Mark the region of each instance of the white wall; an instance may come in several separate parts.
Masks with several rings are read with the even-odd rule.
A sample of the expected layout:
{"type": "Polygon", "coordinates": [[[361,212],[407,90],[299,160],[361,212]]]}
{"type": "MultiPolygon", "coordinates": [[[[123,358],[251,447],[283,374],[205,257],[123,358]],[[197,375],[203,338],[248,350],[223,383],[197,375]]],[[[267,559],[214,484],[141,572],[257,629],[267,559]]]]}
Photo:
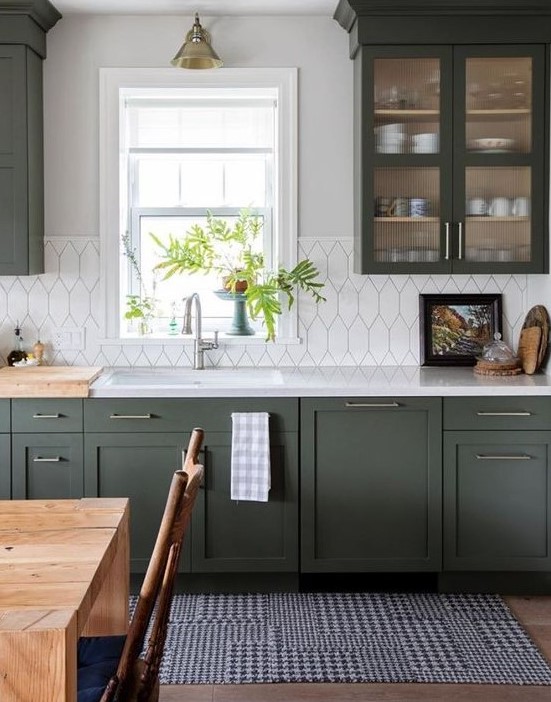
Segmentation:
{"type": "MultiPolygon", "coordinates": [[[[68,17],[61,20],[48,35],[48,56],[44,64],[45,178],[46,236],[97,236],[99,200],[98,171],[98,67],[167,66],[194,22],[191,16],[97,16],[68,17]]],[[[212,34],[213,45],[228,67],[249,67],[297,66],[299,70],[299,236],[352,236],[352,63],[348,57],[348,35],[329,17],[225,17],[213,19],[204,16],[202,23],[212,34]]]]}

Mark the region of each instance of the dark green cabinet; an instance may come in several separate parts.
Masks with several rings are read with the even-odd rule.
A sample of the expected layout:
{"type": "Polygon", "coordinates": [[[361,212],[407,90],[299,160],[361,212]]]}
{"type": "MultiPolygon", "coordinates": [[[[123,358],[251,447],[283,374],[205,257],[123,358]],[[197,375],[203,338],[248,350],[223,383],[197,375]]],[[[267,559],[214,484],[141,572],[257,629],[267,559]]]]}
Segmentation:
{"type": "Polygon", "coordinates": [[[34,0],[30,2],[11,0],[10,2],[0,1],[0,275],[21,275],[36,274],[44,272],[43,251],[44,216],[43,108],[42,62],[46,55],[46,33],[62,16],[48,0],[34,0]]]}
{"type": "Polygon", "coordinates": [[[302,570],[306,572],[417,571],[438,571],[441,567],[441,402],[439,398],[337,398],[333,399],[306,399],[301,401],[301,498],[302,570]]]}
{"type": "Polygon", "coordinates": [[[444,444],[444,569],[474,571],[551,571],[551,468],[550,461],[551,431],[446,431],[444,444]]]}
{"type": "Polygon", "coordinates": [[[449,571],[543,571],[551,569],[551,455],[551,397],[514,396],[444,398],[444,570],[449,571]]]}
{"type": "Polygon", "coordinates": [[[8,275],[43,273],[43,229],[44,225],[43,192],[42,59],[31,49],[22,45],[0,45],[0,227],[1,237],[0,258],[0,274],[8,275]]]}
{"type": "MultiPolygon", "coordinates": [[[[414,272],[469,273],[542,273],[548,270],[548,117],[549,109],[548,38],[541,42],[541,23],[538,11],[527,14],[524,2],[510,3],[505,17],[498,3],[481,0],[475,13],[470,7],[413,0],[407,21],[402,18],[403,8],[397,0],[380,3],[363,0],[341,0],[335,17],[350,34],[350,50],[354,65],[354,136],[355,270],[359,273],[410,273],[414,272]]],[[[550,11],[542,7],[547,22],[550,11]]]]}
{"type": "Polygon", "coordinates": [[[80,498],[84,495],[83,474],[83,424],[82,399],[51,398],[19,398],[11,401],[12,498],[17,499],[33,499],[80,498]]]}
{"type": "MultiPolygon", "coordinates": [[[[90,497],[130,497],[130,512],[131,570],[138,573],[144,572],[147,567],[162,516],[173,472],[181,467],[183,450],[187,444],[186,433],[137,432],[103,433],[86,432],[85,437],[85,496],[90,497]]],[[[189,548],[186,544],[180,564],[181,571],[189,570],[189,548]]]]}
{"type": "Polygon", "coordinates": [[[130,496],[131,530],[131,569],[138,573],[146,567],[160,520],[172,472],[182,465],[182,454],[194,426],[201,426],[205,431],[203,458],[205,465],[205,482],[192,517],[191,534],[184,548],[180,569],[200,573],[298,571],[298,400],[274,398],[198,399],[121,399],[92,399],[84,401],[85,449],[85,492],[87,496],[130,496]],[[235,411],[269,411],[272,448],[272,487],[267,504],[230,501],[231,414],[235,411]]]}
{"type": "Polygon", "coordinates": [[[79,498],[84,495],[83,476],[83,442],[82,433],[76,434],[45,433],[23,434],[18,433],[12,435],[12,498],[17,499],[58,499],[79,498]]]}
{"type": "Polygon", "coordinates": [[[9,399],[0,400],[0,499],[11,499],[11,442],[10,429],[11,425],[10,408],[11,403],[9,399]]]}
{"type": "Polygon", "coordinates": [[[271,433],[271,485],[268,502],[234,501],[230,499],[231,459],[231,433],[207,433],[204,456],[205,468],[205,480],[192,519],[192,571],[200,572],[298,572],[298,436],[297,432],[271,433]]]}

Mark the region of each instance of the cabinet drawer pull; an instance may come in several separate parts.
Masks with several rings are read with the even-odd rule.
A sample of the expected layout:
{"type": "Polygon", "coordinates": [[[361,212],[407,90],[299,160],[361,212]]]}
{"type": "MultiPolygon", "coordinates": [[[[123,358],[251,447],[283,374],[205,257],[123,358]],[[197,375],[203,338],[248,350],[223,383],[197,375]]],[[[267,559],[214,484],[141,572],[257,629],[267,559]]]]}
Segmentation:
{"type": "Polygon", "coordinates": [[[48,414],[37,413],[33,414],[33,419],[56,419],[61,418],[62,415],[60,413],[48,414]]]}
{"type": "Polygon", "coordinates": [[[531,456],[523,454],[515,455],[492,455],[476,454],[476,458],[479,460],[532,460],[531,456]]]}
{"type": "Polygon", "coordinates": [[[458,259],[461,260],[463,259],[463,223],[459,221],[458,226],[458,259]]]}
{"type": "Polygon", "coordinates": [[[136,420],[151,419],[153,414],[149,413],[141,415],[128,415],[112,413],[109,418],[115,420],[136,420]]]}
{"type": "Polygon", "coordinates": [[[33,458],[33,462],[38,462],[55,463],[59,462],[62,460],[60,456],[50,457],[44,457],[38,456],[33,458]]]}
{"type": "Polygon", "coordinates": [[[350,402],[346,402],[345,405],[346,407],[369,408],[393,408],[400,407],[400,403],[394,401],[389,403],[372,403],[350,402]]]}
{"type": "Polygon", "coordinates": [[[510,412],[494,412],[478,411],[476,416],[484,416],[509,417],[532,416],[532,413],[528,411],[510,412]]]}

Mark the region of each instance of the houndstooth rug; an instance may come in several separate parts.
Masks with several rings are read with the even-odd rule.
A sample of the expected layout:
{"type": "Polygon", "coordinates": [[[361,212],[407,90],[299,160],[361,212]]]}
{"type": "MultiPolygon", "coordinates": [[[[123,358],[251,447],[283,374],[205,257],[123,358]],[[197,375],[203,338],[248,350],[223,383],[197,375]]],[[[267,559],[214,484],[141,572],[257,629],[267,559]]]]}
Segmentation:
{"type": "Polygon", "coordinates": [[[161,672],[161,684],[220,684],[308,682],[393,682],[482,683],[528,685],[551,685],[551,668],[498,595],[391,594],[375,593],[278,593],[272,594],[214,595],[179,595],[174,598],[161,672]]]}

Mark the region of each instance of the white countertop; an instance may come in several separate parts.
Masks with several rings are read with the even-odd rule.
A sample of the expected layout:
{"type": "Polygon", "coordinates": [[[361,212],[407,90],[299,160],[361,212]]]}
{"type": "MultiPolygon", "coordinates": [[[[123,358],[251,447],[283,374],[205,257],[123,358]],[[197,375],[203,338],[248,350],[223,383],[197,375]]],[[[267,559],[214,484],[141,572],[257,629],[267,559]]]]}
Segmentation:
{"type": "Polygon", "coordinates": [[[455,396],[514,395],[537,396],[551,395],[551,377],[543,374],[506,377],[481,376],[474,374],[472,368],[448,368],[405,366],[387,366],[373,367],[350,367],[252,368],[194,370],[186,368],[109,368],[91,385],[90,397],[213,397],[326,397],[455,396]]]}

